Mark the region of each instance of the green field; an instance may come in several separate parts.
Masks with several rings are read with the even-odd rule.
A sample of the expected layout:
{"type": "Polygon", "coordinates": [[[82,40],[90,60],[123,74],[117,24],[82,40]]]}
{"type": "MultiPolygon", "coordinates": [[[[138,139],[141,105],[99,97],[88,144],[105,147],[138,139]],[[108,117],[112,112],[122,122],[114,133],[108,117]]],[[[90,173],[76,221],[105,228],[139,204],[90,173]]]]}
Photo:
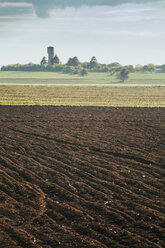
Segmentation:
{"type": "Polygon", "coordinates": [[[95,84],[104,85],[102,84],[110,85],[108,84],[117,85],[127,85],[134,86],[141,85],[164,86],[165,86],[165,73],[130,73],[129,79],[123,84],[122,82],[119,82],[115,75],[110,75],[110,73],[89,73],[86,77],[82,77],[78,75],[72,75],[60,73],[52,72],[22,72],[0,71],[0,85],[5,84],[72,84],[76,85],[83,84],[95,84]]]}
{"type": "Polygon", "coordinates": [[[165,107],[165,74],[151,73],[142,74],[138,73],[134,73],[130,74],[130,78],[125,83],[117,82],[115,75],[112,76],[108,73],[90,73],[85,77],[81,77],[76,75],[72,75],[50,72],[4,72],[0,71],[0,105],[61,105],[84,106],[113,106],[120,107],[118,106],[133,107],[165,107]]]}

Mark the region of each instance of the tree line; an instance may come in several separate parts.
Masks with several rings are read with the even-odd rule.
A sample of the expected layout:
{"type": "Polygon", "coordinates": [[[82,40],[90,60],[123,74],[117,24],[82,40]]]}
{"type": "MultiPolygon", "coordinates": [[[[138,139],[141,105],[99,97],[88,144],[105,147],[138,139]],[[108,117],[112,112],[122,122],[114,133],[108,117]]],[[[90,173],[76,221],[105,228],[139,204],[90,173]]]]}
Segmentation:
{"type": "Polygon", "coordinates": [[[158,66],[153,64],[143,65],[145,66],[140,65],[132,66],[134,65],[129,65],[123,66],[119,63],[118,62],[114,62],[109,64],[102,64],[98,62],[95,56],[93,56],[89,62],[80,62],[76,55],[74,58],[69,58],[66,64],[62,64],[58,56],[56,54],[52,60],[52,64],[53,65],[49,66],[46,57],[42,57],[40,64],[35,64],[31,63],[25,64],[24,65],[18,64],[3,66],[1,67],[1,71],[43,71],[60,72],[70,74],[77,74],[83,76],[84,76],[88,74],[88,72],[108,72],[112,75],[113,74],[117,74],[120,78],[119,74],[125,75],[125,79],[129,73],[138,72],[143,72],[141,73],[150,72],[156,72],[165,73],[165,64],[160,66],[158,66]]]}

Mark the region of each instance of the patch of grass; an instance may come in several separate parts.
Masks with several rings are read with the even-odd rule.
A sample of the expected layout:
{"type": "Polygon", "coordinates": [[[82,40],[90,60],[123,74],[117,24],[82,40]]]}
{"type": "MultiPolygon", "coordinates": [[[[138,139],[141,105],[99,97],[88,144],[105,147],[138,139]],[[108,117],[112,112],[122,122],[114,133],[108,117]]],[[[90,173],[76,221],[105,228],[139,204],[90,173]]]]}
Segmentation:
{"type": "Polygon", "coordinates": [[[109,84],[116,85],[120,84],[123,85],[130,85],[134,86],[141,85],[161,86],[165,85],[165,73],[130,73],[129,78],[125,83],[119,82],[115,75],[110,75],[110,73],[89,73],[86,77],[82,77],[78,75],[70,75],[61,73],[53,72],[24,72],[0,71],[0,84],[43,84],[41,85],[46,84],[46,85],[51,84],[63,84],[78,85],[85,84],[92,85],[96,84],[103,85],[109,84]]]}

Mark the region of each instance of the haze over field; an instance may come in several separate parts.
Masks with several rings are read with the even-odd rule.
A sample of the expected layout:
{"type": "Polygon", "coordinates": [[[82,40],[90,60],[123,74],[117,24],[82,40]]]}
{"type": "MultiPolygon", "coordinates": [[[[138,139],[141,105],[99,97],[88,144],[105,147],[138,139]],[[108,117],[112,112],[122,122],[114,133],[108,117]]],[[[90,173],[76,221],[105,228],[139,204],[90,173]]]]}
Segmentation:
{"type": "Polygon", "coordinates": [[[164,27],[165,19],[165,0],[68,0],[0,0],[0,65],[15,63],[26,63],[30,62],[39,63],[41,59],[46,53],[46,46],[53,45],[62,62],[66,62],[68,58],[77,55],[81,61],[89,61],[94,54],[100,63],[109,63],[117,61],[123,64],[146,64],[150,63],[159,64],[164,64],[164,55],[165,31],[164,27]]]}

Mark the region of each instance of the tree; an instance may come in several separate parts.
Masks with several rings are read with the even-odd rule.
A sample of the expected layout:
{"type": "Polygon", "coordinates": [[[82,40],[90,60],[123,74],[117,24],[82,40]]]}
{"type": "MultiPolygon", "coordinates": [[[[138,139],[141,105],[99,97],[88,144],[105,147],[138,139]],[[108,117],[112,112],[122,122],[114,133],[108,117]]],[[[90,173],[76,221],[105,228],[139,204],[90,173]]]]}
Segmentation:
{"type": "Polygon", "coordinates": [[[135,67],[135,72],[142,72],[143,68],[143,66],[139,64],[138,63],[135,67]]]}
{"type": "Polygon", "coordinates": [[[158,67],[161,69],[163,70],[160,72],[165,73],[165,64],[161,66],[158,67]]]}
{"type": "Polygon", "coordinates": [[[144,65],[142,69],[143,72],[154,72],[155,70],[155,66],[152,64],[147,64],[149,65],[144,65]]]}
{"type": "Polygon", "coordinates": [[[155,65],[153,64],[148,64],[148,68],[150,72],[155,72],[155,65]]]}
{"type": "Polygon", "coordinates": [[[128,80],[129,74],[129,73],[128,69],[124,68],[122,69],[121,70],[117,75],[117,78],[122,81],[124,82],[127,78],[128,80]]]}
{"type": "Polygon", "coordinates": [[[81,77],[82,76],[86,76],[88,73],[87,69],[82,69],[80,72],[81,77]]]}
{"type": "Polygon", "coordinates": [[[116,67],[114,68],[120,68],[121,66],[121,64],[117,62],[112,62],[114,63],[109,64],[109,67],[114,67],[112,68],[116,67]]]}
{"type": "Polygon", "coordinates": [[[89,66],[91,68],[95,68],[98,64],[97,60],[95,56],[93,56],[90,61],[89,66]]]}
{"type": "Polygon", "coordinates": [[[74,67],[72,66],[64,66],[63,71],[63,73],[72,74],[74,74],[74,67]]]}
{"type": "Polygon", "coordinates": [[[46,58],[47,57],[43,57],[40,63],[41,66],[46,66],[48,64],[46,58]]]}
{"type": "Polygon", "coordinates": [[[133,65],[127,65],[124,67],[130,71],[128,72],[134,72],[135,71],[133,65]]]}
{"type": "Polygon", "coordinates": [[[75,67],[80,65],[80,63],[77,57],[76,56],[72,58],[69,58],[69,59],[66,65],[70,66],[74,66],[75,67]]]}
{"type": "Polygon", "coordinates": [[[55,64],[60,64],[61,63],[59,58],[56,54],[55,57],[53,59],[52,63],[55,64]]]}
{"type": "Polygon", "coordinates": [[[109,71],[113,74],[117,72],[121,72],[120,71],[122,67],[121,64],[117,62],[114,62],[108,65],[109,68],[109,71]]]}

